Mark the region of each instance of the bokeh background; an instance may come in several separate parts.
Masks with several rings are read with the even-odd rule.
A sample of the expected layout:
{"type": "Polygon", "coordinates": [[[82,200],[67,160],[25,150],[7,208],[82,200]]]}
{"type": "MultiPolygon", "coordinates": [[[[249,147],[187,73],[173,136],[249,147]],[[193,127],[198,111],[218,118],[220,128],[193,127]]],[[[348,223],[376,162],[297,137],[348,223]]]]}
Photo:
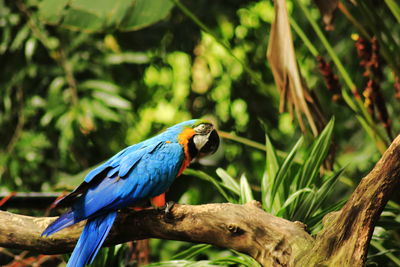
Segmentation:
{"type": "MultiPolygon", "coordinates": [[[[221,131],[222,143],[219,151],[214,156],[194,163],[167,193],[167,198],[181,203],[196,204],[228,201],[242,203],[252,199],[260,200],[267,211],[291,219],[302,219],[317,233],[323,215],[340,207],[364,175],[371,169],[400,128],[399,112],[400,84],[400,3],[394,0],[310,1],[239,1],[235,0],[215,1],[184,1],[130,0],[110,1],[26,0],[0,1],[0,191],[5,200],[0,208],[14,212],[38,216],[59,214],[61,210],[47,210],[28,206],[29,196],[14,205],[11,192],[36,192],[51,204],[51,197],[71,190],[83,180],[85,173],[123,148],[150,137],[169,126],[188,119],[205,117],[213,121],[221,131]],[[279,14],[288,24],[273,24],[278,4],[288,11],[279,14]],[[273,73],[284,80],[283,84],[275,81],[273,73]]],[[[135,266],[149,264],[168,266],[257,266],[248,256],[228,250],[176,241],[150,240],[103,249],[94,266],[107,266],[116,261],[120,266],[135,266]]],[[[366,266],[400,266],[400,196],[397,189],[375,230],[366,266]]],[[[11,266],[29,266],[35,262],[44,266],[62,265],[67,256],[46,256],[0,248],[0,264],[11,266]]]]}

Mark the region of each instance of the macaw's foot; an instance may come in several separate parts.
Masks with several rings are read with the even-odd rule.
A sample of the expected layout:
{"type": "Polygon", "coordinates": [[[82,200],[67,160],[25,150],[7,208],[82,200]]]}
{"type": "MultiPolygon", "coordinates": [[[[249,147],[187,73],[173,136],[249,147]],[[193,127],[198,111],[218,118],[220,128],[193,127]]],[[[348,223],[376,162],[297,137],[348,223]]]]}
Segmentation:
{"type": "Polygon", "coordinates": [[[173,201],[168,201],[165,206],[164,213],[165,211],[165,217],[164,217],[166,222],[171,222],[173,219],[173,215],[171,211],[173,207],[175,204],[175,202],[173,201]]]}

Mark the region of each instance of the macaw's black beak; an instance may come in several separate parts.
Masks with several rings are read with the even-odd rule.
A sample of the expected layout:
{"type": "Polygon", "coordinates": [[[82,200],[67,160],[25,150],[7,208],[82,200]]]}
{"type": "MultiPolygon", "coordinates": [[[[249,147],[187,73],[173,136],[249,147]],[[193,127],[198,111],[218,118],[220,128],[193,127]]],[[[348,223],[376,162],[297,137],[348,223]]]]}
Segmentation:
{"type": "Polygon", "coordinates": [[[219,136],[216,130],[212,130],[207,136],[207,140],[203,146],[201,148],[199,152],[199,156],[203,156],[210,155],[216,152],[219,146],[220,141],[219,136]]]}

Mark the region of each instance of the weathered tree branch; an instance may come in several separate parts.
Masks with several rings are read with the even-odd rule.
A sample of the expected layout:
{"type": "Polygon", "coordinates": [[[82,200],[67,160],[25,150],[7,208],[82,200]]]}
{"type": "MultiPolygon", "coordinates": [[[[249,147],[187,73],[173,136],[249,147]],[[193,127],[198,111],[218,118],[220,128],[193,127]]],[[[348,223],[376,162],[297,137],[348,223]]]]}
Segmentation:
{"type": "MultiPolygon", "coordinates": [[[[213,244],[218,246],[231,248],[241,252],[247,253],[266,266],[270,266],[276,263],[288,265],[293,265],[302,254],[305,248],[311,248],[313,240],[304,230],[302,225],[278,218],[266,213],[252,202],[245,205],[225,204],[211,204],[194,206],[188,205],[174,205],[170,216],[166,218],[163,210],[147,210],[138,212],[128,211],[120,213],[111,233],[106,241],[108,245],[134,240],[148,238],[157,238],[188,241],[213,244]]],[[[63,230],[49,237],[40,237],[41,233],[54,218],[38,218],[13,214],[6,212],[0,212],[0,246],[21,249],[32,250],[47,254],[71,252],[82,229],[83,223],[63,230]]]]}
{"type": "MultiPolygon", "coordinates": [[[[362,180],[346,204],[340,211],[329,214],[324,218],[324,228],[314,240],[304,229],[302,224],[275,217],[261,210],[256,203],[249,203],[245,205],[225,204],[213,204],[193,206],[187,205],[175,205],[171,212],[171,218],[165,218],[163,210],[147,210],[139,212],[127,211],[120,212],[117,220],[106,242],[109,245],[138,239],[153,238],[171,239],[213,244],[217,246],[229,248],[248,254],[265,266],[361,266],[365,263],[368,247],[375,224],[388,200],[391,192],[400,184],[400,135],[394,141],[371,172],[362,180]]],[[[54,218],[38,218],[13,214],[6,212],[0,212],[0,246],[14,248],[32,250],[47,254],[68,252],[72,250],[83,226],[83,223],[63,230],[50,237],[40,237],[41,233],[54,218]]]]}

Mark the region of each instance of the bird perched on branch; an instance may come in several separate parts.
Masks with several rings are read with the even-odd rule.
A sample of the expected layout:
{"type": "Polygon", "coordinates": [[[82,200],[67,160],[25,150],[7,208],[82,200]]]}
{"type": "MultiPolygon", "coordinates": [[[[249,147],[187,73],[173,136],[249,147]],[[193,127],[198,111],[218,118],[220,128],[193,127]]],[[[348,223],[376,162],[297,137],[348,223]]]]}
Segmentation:
{"type": "Polygon", "coordinates": [[[68,195],[57,202],[57,206],[71,206],[70,210],[63,214],[46,228],[42,235],[47,236],[79,222],[88,219],[85,226],[68,263],[68,267],[81,267],[92,262],[106,238],[115,220],[119,209],[132,206],[147,199],[153,199],[156,206],[161,207],[165,205],[164,193],[169,188],[176,177],[180,175],[195,157],[200,157],[214,153],[219,145],[219,137],[214,127],[210,122],[202,120],[190,120],[175,125],[158,135],[142,142],[128,147],[116,154],[106,162],[93,170],[85,177],[84,182],[68,195]]]}

